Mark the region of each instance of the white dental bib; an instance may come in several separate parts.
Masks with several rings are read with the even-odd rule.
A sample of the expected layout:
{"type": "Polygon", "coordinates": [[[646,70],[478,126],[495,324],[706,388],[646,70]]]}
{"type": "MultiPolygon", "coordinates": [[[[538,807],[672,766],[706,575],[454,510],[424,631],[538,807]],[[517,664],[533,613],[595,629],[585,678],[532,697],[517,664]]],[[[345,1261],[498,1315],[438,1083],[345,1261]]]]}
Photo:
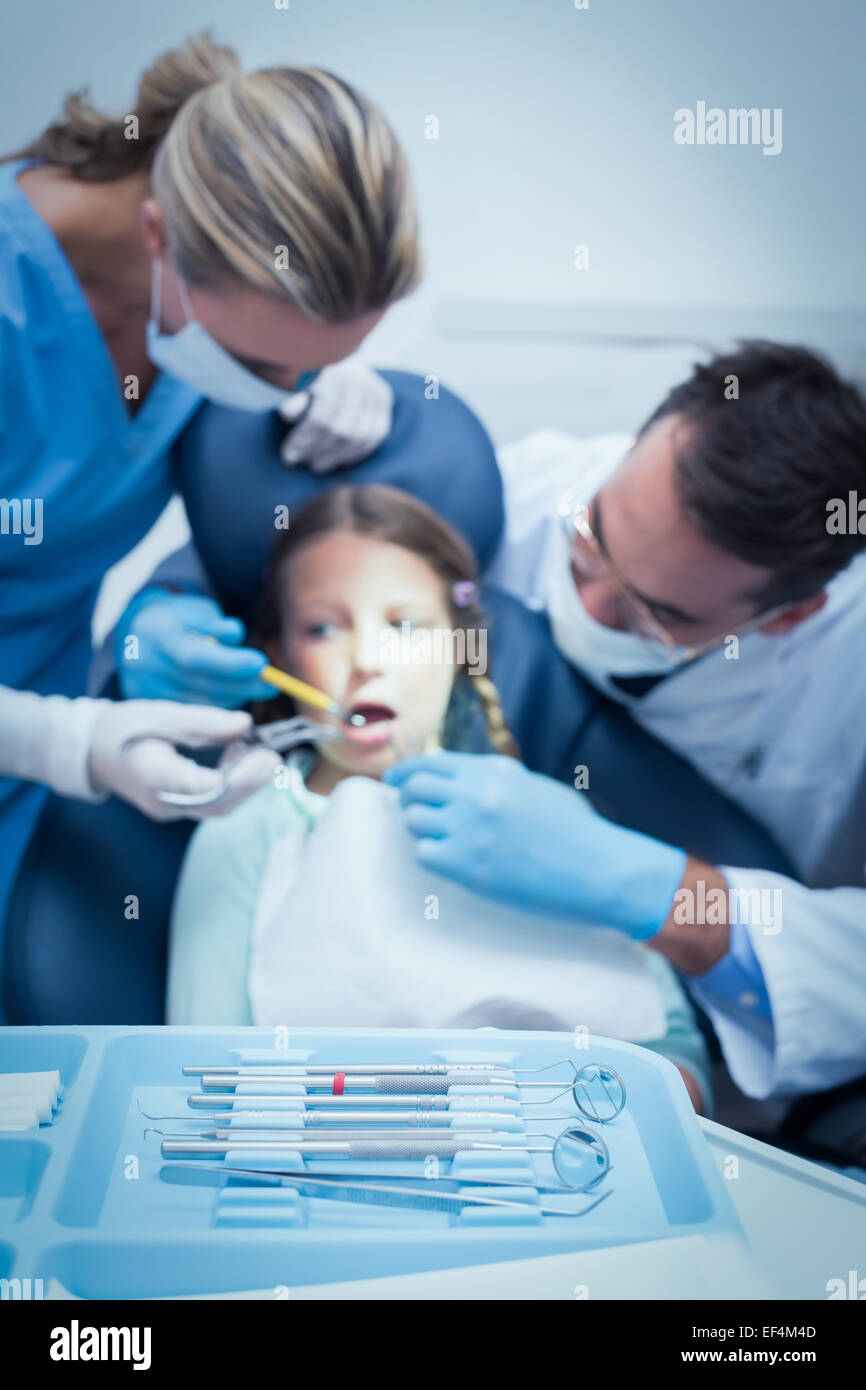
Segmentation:
{"type": "Polygon", "coordinates": [[[667,1026],[659,990],[641,950],[620,931],[552,920],[492,902],[417,864],[413,839],[404,826],[397,790],[370,779],[352,776],[338,785],[310,835],[280,840],[269,857],[254,924],[248,983],[254,1022],[259,1025],[385,1027],[495,1026],[573,1031],[575,1027],[636,1042],[662,1038],[667,1026]]]}

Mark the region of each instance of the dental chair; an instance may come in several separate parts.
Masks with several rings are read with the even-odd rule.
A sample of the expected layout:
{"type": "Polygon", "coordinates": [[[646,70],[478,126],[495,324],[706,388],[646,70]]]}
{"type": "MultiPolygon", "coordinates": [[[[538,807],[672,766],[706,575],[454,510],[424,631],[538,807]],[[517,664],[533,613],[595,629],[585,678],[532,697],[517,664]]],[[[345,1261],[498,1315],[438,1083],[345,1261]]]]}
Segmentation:
{"type": "MultiPolygon", "coordinates": [[[[167,939],[172,893],[193,823],[155,824],[116,799],[95,806],[54,797],[49,798],[18,875],[4,929],[1,986],[5,1014],[11,1024],[151,1024],[163,1021],[167,939]]],[[[501,482],[491,442],[474,414],[444,387],[436,400],[426,400],[423,380],[407,373],[386,372],[395,400],[392,432],[374,456],[322,477],[281,464],[278,451],[284,428],[275,415],[256,415],[208,405],[197,414],[179,444],[180,481],[197,549],[215,595],[228,612],[250,619],[274,533],[275,506],[297,507],[320,490],[343,483],[385,482],[421,497],[448,519],[472,544],[482,570],[493,557],[504,525],[501,482]]],[[[545,619],[499,591],[487,590],[490,673],[499,690],[503,713],[529,767],[571,784],[578,763],[590,767],[590,799],[607,818],[691,850],[710,861],[776,870],[794,876],[791,864],[767,832],[681,759],[631,722],[626,712],[591,688],[556,651],[545,619]]]]}
{"type": "Polygon", "coordinates": [[[350,467],[322,475],[283,465],[278,451],[286,426],[276,414],[252,414],[212,405],[198,412],[179,444],[180,484],[197,552],[225,607],[246,620],[250,618],[274,538],[275,507],[287,505],[290,515],[316,494],[337,484],[387,484],[413,494],[449,520],[474,549],[481,571],[488,566],[498,546],[504,523],[502,483],[492,443],[477,417],[455,394],[440,385],[438,399],[426,399],[424,379],[408,372],[387,371],[380,373],[391,385],[394,400],[391,432],[372,456],[350,467]]]}

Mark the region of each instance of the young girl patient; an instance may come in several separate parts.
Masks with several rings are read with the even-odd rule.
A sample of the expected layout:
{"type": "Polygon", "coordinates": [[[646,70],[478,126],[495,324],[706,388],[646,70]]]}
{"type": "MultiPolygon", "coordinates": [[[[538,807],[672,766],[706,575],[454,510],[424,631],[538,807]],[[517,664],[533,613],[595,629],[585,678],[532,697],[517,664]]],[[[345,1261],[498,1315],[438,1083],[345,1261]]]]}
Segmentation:
{"type": "Polygon", "coordinates": [[[486,633],[471,552],[455,531],[424,504],[390,487],[369,485],[329,489],[299,510],[275,546],[256,639],[273,664],[329,694],[347,715],[364,715],[361,727],[312,708],[262,706],[270,720],[298,712],[338,730],[326,740],[293,751],[273,782],[228,815],[203,822],[191,841],[175,898],[166,1014],[170,1024],[318,1024],[322,1026],[491,1026],[569,1030],[586,1022],[593,1032],[629,1037],[666,1055],[678,1066],[696,1109],[708,1108],[707,1051],[683,991],[666,961],[610,930],[567,924],[552,926],[471,895],[415,864],[410,838],[400,822],[396,792],[378,781],[388,766],[406,753],[449,749],[517,755],[491,682],[485,677],[486,633]],[[616,1028],[624,1010],[644,1014],[644,1032],[616,1028]]]}

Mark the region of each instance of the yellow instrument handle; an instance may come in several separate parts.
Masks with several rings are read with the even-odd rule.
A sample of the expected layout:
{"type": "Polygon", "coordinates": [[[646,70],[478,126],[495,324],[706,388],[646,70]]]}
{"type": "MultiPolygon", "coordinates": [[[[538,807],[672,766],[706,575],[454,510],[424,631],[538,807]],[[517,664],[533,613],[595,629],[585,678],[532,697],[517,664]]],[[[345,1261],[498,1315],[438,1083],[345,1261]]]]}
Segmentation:
{"type": "Polygon", "coordinates": [[[259,673],[259,678],[288,695],[298,699],[304,703],[329,712],[339,712],[339,706],[333,699],[323,692],[303,681],[286,673],[271,665],[266,665],[259,673]]]}
{"type": "MultiPolygon", "coordinates": [[[[325,711],[343,715],[339,703],[315,687],[269,664],[259,672],[259,678],[290,696],[296,698],[302,702],[325,711]]],[[[213,635],[198,633],[212,642],[219,641],[213,635]]],[[[195,628],[190,626],[188,630],[196,632],[195,628]]]]}

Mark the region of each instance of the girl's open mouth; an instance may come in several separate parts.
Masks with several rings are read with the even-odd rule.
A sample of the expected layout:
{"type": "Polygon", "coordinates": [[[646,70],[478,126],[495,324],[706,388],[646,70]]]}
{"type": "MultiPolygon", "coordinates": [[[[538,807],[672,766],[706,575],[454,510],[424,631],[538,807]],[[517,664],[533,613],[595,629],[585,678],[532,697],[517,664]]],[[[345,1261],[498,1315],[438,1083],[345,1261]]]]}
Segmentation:
{"type": "Polygon", "coordinates": [[[343,720],[344,735],[350,742],[371,747],[381,747],[390,742],[393,723],[396,719],[396,712],[386,705],[369,702],[359,702],[349,707],[348,715],[361,714],[366,722],[362,727],[356,727],[343,720]]]}

